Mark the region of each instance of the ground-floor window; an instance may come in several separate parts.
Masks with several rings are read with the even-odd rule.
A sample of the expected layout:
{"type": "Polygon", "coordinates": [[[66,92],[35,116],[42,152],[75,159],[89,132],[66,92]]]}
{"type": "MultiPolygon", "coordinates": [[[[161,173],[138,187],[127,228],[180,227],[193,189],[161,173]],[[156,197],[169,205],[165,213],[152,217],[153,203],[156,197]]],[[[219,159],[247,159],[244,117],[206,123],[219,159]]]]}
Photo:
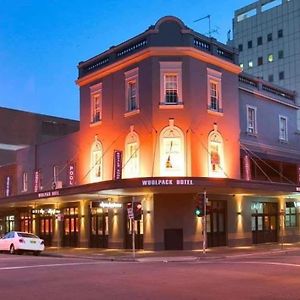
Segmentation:
{"type": "Polygon", "coordinates": [[[27,212],[24,212],[20,214],[20,229],[23,233],[24,232],[32,233],[32,217],[31,213],[27,212]]]}
{"type": "Polygon", "coordinates": [[[285,214],[285,227],[287,228],[296,227],[297,225],[297,209],[295,206],[294,202],[288,202],[286,203],[285,214]]]}

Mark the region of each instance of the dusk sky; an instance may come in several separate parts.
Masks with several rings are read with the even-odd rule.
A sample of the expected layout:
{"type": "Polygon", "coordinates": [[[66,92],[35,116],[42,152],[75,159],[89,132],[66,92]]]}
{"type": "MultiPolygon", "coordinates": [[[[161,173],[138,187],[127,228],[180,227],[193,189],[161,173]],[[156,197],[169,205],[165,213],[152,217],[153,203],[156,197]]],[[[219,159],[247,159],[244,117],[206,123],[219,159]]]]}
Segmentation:
{"type": "Polygon", "coordinates": [[[108,0],[0,0],[0,107],[4,107],[69,118],[79,119],[79,90],[75,83],[77,76],[77,64],[106,50],[112,45],[116,45],[146,30],[150,25],[154,25],[159,18],[168,15],[179,17],[187,26],[200,33],[208,35],[208,20],[193,21],[211,14],[211,30],[216,31],[213,36],[225,44],[228,30],[232,29],[232,20],[235,10],[253,2],[252,0],[217,0],[213,1],[205,0],[151,0],[132,0],[128,1],[108,0]]]}

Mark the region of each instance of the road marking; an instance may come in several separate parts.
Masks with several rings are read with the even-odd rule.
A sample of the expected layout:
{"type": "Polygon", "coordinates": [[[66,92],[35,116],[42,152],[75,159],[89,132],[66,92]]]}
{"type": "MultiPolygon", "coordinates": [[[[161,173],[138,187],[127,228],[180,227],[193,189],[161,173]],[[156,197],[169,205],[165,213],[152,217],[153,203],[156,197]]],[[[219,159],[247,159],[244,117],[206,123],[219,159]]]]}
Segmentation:
{"type": "Polygon", "coordinates": [[[110,263],[108,262],[84,262],[80,263],[72,263],[54,264],[50,264],[32,265],[24,266],[6,267],[0,267],[0,270],[15,270],[24,269],[37,268],[54,267],[69,266],[86,265],[97,264],[110,263]]]}
{"type": "Polygon", "coordinates": [[[284,266],[291,267],[300,267],[300,264],[285,263],[275,262],[264,262],[258,261],[246,262],[226,261],[220,261],[218,262],[203,262],[206,263],[210,263],[231,264],[253,264],[270,265],[284,266]]]}

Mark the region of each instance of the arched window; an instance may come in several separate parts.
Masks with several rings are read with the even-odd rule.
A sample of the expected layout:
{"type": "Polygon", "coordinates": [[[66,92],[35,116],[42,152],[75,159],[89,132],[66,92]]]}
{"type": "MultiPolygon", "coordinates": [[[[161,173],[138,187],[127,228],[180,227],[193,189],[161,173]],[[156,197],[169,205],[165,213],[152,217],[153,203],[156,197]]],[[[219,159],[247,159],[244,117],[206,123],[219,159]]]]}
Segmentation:
{"type": "Polygon", "coordinates": [[[160,176],[186,176],[185,163],[184,136],[180,128],[174,126],[173,120],[169,120],[171,121],[169,126],[162,130],[160,137],[160,176]]]}
{"type": "Polygon", "coordinates": [[[127,135],[125,142],[125,158],[124,167],[125,177],[127,178],[131,178],[138,177],[140,174],[140,169],[139,171],[140,166],[139,162],[140,150],[140,144],[138,135],[133,131],[133,128],[131,128],[131,132],[127,135]]]}
{"type": "Polygon", "coordinates": [[[217,130],[216,126],[215,124],[214,129],[214,130],[210,132],[208,139],[208,171],[209,177],[225,177],[224,160],[223,140],[221,135],[217,130]]]}
{"type": "Polygon", "coordinates": [[[91,178],[91,182],[97,182],[102,180],[103,178],[102,173],[103,175],[102,169],[103,171],[102,162],[102,157],[103,153],[102,148],[102,143],[101,145],[100,141],[97,140],[93,143],[91,151],[91,172],[90,170],[91,178]]]}

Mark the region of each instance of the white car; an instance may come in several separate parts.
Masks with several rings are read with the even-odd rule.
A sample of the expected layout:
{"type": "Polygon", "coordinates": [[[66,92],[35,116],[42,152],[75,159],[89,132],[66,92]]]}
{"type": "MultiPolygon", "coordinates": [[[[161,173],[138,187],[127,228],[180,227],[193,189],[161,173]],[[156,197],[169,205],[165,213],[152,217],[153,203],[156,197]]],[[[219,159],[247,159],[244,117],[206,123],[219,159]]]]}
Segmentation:
{"type": "Polygon", "coordinates": [[[26,251],[28,252],[32,252],[36,255],[38,255],[43,251],[45,247],[44,245],[44,241],[37,236],[33,234],[25,232],[12,231],[10,232],[9,232],[0,239],[0,251],[7,251],[11,254],[15,254],[16,253],[20,254],[26,251]]]}

